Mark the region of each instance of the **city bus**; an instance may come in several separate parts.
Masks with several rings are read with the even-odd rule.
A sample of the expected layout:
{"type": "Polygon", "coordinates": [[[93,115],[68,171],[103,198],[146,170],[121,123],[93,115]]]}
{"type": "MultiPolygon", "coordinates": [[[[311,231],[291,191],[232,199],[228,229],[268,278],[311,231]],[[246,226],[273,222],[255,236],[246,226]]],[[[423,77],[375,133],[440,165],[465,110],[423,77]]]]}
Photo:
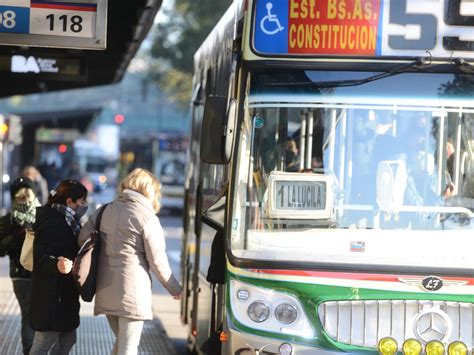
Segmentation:
{"type": "Polygon", "coordinates": [[[189,350],[202,354],[331,354],[343,353],[472,354],[474,327],[474,7],[471,1],[453,0],[235,0],[195,54],[191,109],[192,121],[185,186],[185,207],[182,261],[183,298],[180,316],[189,329],[189,350]]]}

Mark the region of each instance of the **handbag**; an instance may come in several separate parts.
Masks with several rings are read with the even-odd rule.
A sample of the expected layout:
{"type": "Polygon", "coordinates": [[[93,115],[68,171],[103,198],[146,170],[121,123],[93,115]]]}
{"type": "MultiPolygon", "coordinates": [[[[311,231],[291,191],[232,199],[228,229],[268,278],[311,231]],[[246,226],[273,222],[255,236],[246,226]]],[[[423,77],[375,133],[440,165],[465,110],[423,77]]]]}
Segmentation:
{"type": "Polygon", "coordinates": [[[25,233],[25,238],[21,249],[20,258],[20,263],[23,267],[26,270],[31,272],[33,269],[33,249],[34,239],[35,235],[33,230],[27,229],[25,233]]]}
{"type": "Polygon", "coordinates": [[[73,263],[72,274],[82,299],[87,302],[91,302],[96,292],[96,284],[99,254],[100,250],[100,226],[102,215],[107,205],[107,204],[100,208],[96,219],[95,228],[91,233],[80,249],[73,263]]]}

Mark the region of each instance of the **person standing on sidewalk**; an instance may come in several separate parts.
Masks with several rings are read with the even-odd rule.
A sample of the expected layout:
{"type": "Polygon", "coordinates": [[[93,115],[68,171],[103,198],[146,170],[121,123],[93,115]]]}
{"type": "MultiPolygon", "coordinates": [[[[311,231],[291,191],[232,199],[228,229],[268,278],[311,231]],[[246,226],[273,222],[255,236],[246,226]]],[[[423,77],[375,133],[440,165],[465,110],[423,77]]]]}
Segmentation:
{"type": "Polygon", "coordinates": [[[75,180],[64,180],[51,192],[46,205],[37,209],[35,225],[34,258],[30,299],[30,317],[33,328],[36,332],[30,355],[46,355],[54,346],[54,354],[68,354],[76,341],[76,329],[79,325],[79,314],[80,306],[78,289],[71,274],[72,265],[78,251],[77,239],[80,229],[80,219],[87,210],[87,189],[79,182],[75,180]]]}
{"type": "Polygon", "coordinates": [[[34,166],[28,165],[23,168],[22,172],[22,176],[30,179],[33,183],[35,187],[35,191],[39,201],[43,205],[47,202],[48,194],[48,184],[45,178],[41,174],[34,166]]]}
{"type": "MultiPolygon", "coordinates": [[[[116,355],[128,355],[137,354],[144,321],[153,319],[152,308],[152,287],[149,273],[150,269],[167,290],[176,300],[181,297],[182,287],[172,274],[166,252],[164,233],[156,214],[159,210],[159,204],[161,185],[152,173],[143,169],[135,169],[125,177],[119,186],[119,195],[104,210],[100,226],[101,242],[96,289],[94,315],[105,314],[116,339],[112,353],[116,355]]],[[[79,236],[79,244],[84,243],[94,228],[98,212],[96,211],[82,229],[79,236]]]]}
{"type": "Polygon", "coordinates": [[[10,275],[13,285],[13,289],[21,310],[21,337],[23,350],[23,354],[29,354],[32,345],[35,332],[31,327],[28,314],[29,310],[29,299],[31,279],[31,273],[23,268],[20,262],[20,257],[21,251],[27,230],[32,228],[35,218],[36,208],[41,205],[34,192],[35,188],[33,182],[27,178],[20,177],[13,181],[10,186],[10,190],[12,202],[12,207],[11,212],[0,218],[0,256],[9,255],[10,261],[10,275]]]}

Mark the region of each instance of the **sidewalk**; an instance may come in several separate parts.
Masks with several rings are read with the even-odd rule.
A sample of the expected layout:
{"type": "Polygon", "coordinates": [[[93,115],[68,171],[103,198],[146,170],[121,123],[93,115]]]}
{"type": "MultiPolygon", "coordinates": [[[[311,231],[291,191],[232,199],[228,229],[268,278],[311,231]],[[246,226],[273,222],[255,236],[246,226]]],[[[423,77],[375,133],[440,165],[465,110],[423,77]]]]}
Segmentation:
{"type": "Polygon", "coordinates": [[[183,355],[188,354],[186,350],[187,346],[187,330],[180,320],[180,301],[177,301],[167,294],[155,294],[153,296],[153,312],[156,321],[161,323],[161,327],[164,328],[168,338],[172,344],[175,351],[169,354],[183,355]]]}
{"type": "MultiPolygon", "coordinates": [[[[157,319],[145,323],[139,349],[139,354],[165,354],[175,355],[176,352],[169,337],[178,338],[183,337],[183,328],[179,320],[179,303],[167,295],[153,294],[154,311],[161,317],[161,321],[157,319]],[[168,336],[161,322],[167,324],[168,336]]],[[[6,274],[8,267],[8,258],[0,258],[0,354],[21,355],[20,326],[20,310],[13,292],[11,280],[6,274]]],[[[78,330],[78,337],[77,342],[71,354],[78,355],[103,355],[110,354],[114,339],[107,322],[105,316],[93,317],[93,303],[81,303],[81,324],[78,330]]]]}

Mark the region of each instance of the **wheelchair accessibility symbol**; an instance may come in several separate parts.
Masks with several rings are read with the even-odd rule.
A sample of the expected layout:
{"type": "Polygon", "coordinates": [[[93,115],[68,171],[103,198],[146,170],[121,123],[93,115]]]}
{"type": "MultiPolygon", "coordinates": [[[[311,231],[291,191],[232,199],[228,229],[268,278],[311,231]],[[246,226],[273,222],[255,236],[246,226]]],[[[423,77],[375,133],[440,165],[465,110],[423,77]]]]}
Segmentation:
{"type": "Polygon", "coordinates": [[[272,7],[273,9],[273,4],[270,2],[266,3],[267,15],[263,17],[260,23],[260,27],[263,32],[268,35],[273,35],[285,29],[281,26],[280,22],[277,16],[271,13],[272,7]]]}

